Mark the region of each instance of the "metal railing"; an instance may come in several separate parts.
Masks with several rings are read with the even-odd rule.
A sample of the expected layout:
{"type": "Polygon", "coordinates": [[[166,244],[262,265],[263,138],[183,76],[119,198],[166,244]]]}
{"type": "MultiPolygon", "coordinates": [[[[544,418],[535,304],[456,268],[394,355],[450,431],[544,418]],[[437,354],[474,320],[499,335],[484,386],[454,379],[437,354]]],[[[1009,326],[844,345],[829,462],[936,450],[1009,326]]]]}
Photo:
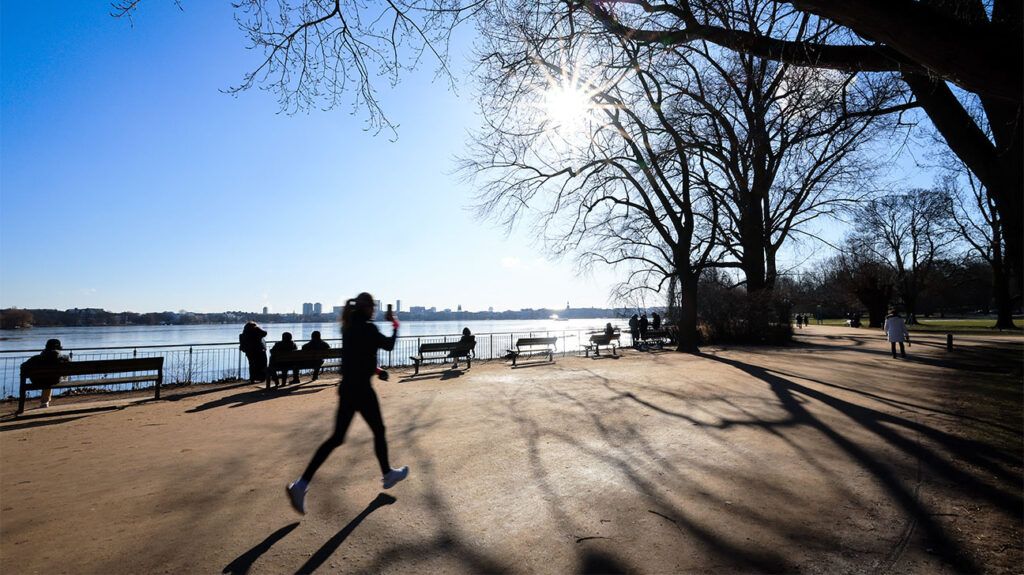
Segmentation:
{"type": "MultiPolygon", "coordinates": [[[[98,360],[164,356],[164,385],[173,385],[243,381],[249,378],[248,363],[237,342],[225,343],[213,343],[66,348],[62,352],[72,360],[98,360]]],[[[600,326],[589,329],[482,333],[476,334],[475,360],[490,360],[503,358],[518,338],[535,337],[557,337],[556,351],[559,356],[582,353],[582,345],[589,341],[589,334],[599,332],[600,326]]],[[[385,367],[412,366],[411,356],[417,355],[420,344],[457,342],[462,334],[441,335],[399,336],[393,351],[378,351],[378,364],[385,367]]],[[[0,398],[17,397],[20,383],[20,365],[31,356],[38,354],[39,350],[0,350],[0,398]]],[[[125,391],[151,386],[145,383],[101,385],[89,387],[110,391],[125,391]]],[[[54,389],[54,394],[82,393],[78,388],[54,389]]],[[[622,346],[631,345],[628,329],[622,329],[622,346]]],[[[339,347],[343,341],[339,338],[326,340],[334,347],[339,347]]],[[[71,376],[69,380],[92,379],[96,376],[71,376]]],[[[38,396],[39,392],[34,390],[29,397],[38,396]]]]}

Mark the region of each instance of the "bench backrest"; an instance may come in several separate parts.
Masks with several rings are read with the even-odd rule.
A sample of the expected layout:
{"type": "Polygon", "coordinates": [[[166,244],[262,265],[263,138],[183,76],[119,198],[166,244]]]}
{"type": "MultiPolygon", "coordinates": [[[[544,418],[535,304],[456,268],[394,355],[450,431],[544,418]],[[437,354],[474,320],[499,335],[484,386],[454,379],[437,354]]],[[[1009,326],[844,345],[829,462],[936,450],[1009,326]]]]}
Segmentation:
{"type": "Polygon", "coordinates": [[[281,361],[313,361],[323,359],[333,359],[342,357],[343,348],[331,348],[322,350],[298,350],[283,352],[275,355],[275,359],[281,361]]]}
{"type": "Polygon", "coordinates": [[[54,365],[34,366],[22,365],[21,370],[22,375],[28,377],[36,376],[41,377],[47,376],[58,377],[77,375],[117,373],[143,371],[162,371],[164,357],[157,357],[99,360],[73,361],[54,365]]]}
{"type": "Polygon", "coordinates": [[[519,338],[516,343],[517,348],[525,347],[544,346],[554,346],[557,341],[557,337],[546,337],[544,338],[519,338]]]}
{"type": "Polygon", "coordinates": [[[605,345],[609,344],[613,341],[617,341],[621,338],[619,333],[607,334],[601,333],[599,334],[595,334],[590,337],[590,341],[596,344],[605,345]]]}
{"type": "Polygon", "coordinates": [[[435,352],[450,352],[454,351],[467,352],[475,348],[476,343],[475,336],[471,336],[471,340],[467,342],[458,341],[454,342],[423,343],[419,347],[419,354],[435,352]]]}
{"type": "Polygon", "coordinates": [[[445,352],[449,352],[458,348],[459,346],[458,342],[439,342],[435,343],[424,343],[419,346],[419,353],[445,352]]]}

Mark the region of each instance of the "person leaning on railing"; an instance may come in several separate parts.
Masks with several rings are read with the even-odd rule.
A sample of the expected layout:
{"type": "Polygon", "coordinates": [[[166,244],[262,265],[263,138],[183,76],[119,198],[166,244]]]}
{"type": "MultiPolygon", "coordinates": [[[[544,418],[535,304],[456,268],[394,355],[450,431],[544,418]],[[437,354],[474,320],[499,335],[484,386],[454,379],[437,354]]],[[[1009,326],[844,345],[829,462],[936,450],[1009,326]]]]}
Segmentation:
{"type": "MultiPolygon", "coordinates": [[[[31,357],[22,364],[22,367],[47,367],[56,366],[69,361],[68,357],[57,353],[63,348],[59,339],[49,339],[45,345],[45,349],[37,355],[31,357]]],[[[48,407],[52,396],[52,386],[59,382],[59,377],[31,377],[33,385],[44,386],[41,397],[40,407],[44,408],[48,407]]]]}

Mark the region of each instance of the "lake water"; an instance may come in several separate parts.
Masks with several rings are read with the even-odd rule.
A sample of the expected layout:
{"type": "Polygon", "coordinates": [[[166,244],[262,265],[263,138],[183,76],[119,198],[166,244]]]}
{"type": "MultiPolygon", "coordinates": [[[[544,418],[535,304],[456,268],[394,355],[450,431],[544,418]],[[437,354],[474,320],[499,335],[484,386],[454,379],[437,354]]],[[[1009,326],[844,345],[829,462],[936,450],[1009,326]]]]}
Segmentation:
{"type": "MultiPolygon", "coordinates": [[[[237,344],[242,325],[231,324],[215,325],[201,325],[60,327],[19,329],[0,331],[0,351],[37,351],[42,349],[48,338],[60,339],[65,350],[111,347],[217,344],[237,344]]],[[[601,329],[608,321],[618,327],[626,327],[626,319],[573,319],[564,321],[542,320],[502,320],[450,321],[410,321],[401,323],[399,336],[457,335],[467,326],[474,334],[535,332],[601,329]]],[[[291,332],[295,341],[302,342],[308,340],[313,331],[320,331],[323,339],[340,339],[340,325],[336,322],[318,323],[278,323],[261,325],[268,332],[267,343],[279,340],[283,332],[291,332]]],[[[381,331],[387,335],[391,333],[390,323],[378,322],[381,331]]]]}

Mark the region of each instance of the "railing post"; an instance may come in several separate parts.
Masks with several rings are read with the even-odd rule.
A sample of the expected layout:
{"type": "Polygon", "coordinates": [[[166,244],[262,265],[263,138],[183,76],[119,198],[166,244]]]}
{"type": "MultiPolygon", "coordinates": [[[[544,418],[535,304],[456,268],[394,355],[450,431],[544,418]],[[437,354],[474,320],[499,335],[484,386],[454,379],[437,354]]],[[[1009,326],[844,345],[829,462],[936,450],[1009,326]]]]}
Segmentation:
{"type": "Polygon", "coordinates": [[[189,362],[188,371],[188,378],[187,383],[192,384],[192,374],[193,366],[192,357],[193,349],[190,345],[188,353],[189,362]]]}
{"type": "Polygon", "coordinates": [[[492,333],[490,334],[489,355],[490,355],[489,359],[494,359],[494,353],[493,340],[494,334],[492,333]]]}

